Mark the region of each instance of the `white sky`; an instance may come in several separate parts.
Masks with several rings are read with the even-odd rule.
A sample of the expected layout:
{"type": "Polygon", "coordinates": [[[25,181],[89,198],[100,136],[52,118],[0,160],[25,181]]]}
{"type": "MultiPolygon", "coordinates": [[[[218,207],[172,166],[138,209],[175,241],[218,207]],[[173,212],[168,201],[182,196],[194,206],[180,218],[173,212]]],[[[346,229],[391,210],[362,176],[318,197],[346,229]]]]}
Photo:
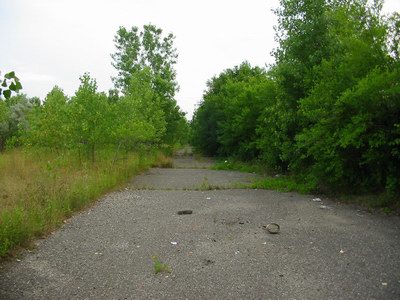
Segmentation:
{"type": "MultiPolygon", "coordinates": [[[[86,72],[90,72],[92,77],[97,79],[99,91],[107,91],[112,87],[111,76],[117,73],[111,65],[110,54],[114,52],[113,38],[119,26],[131,27],[136,25],[140,28],[145,24],[151,23],[163,29],[166,34],[171,32],[176,36],[175,45],[179,55],[177,68],[180,91],[177,95],[178,105],[191,117],[197,103],[201,100],[206,81],[223,70],[237,65],[246,60],[252,64],[262,66],[273,63],[270,53],[275,46],[273,27],[276,23],[276,18],[270,9],[278,7],[279,0],[205,0],[199,1],[167,0],[0,0],[0,71],[5,72],[15,70],[22,83],[24,94],[44,98],[54,85],[60,86],[69,96],[73,95],[79,85],[79,76],[86,72]]],[[[384,12],[400,11],[400,0],[386,0],[384,12]]]]}

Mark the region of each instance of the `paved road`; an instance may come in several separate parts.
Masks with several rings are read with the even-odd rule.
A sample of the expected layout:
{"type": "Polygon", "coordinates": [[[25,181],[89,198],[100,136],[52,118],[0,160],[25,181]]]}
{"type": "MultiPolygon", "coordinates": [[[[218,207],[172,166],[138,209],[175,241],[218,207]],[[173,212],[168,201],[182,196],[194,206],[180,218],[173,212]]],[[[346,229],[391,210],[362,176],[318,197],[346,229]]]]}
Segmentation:
{"type": "Polygon", "coordinates": [[[178,169],[154,169],[134,179],[126,189],[106,195],[92,208],[75,216],[62,228],[46,239],[39,241],[36,249],[19,260],[0,266],[0,299],[400,299],[400,221],[398,217],[383,217],[325,200],[314,202],[312,196],[261,190],[227,189],[241,182],[248,182],[257,178],[252,174],[204,170],[210,162],[191,162],[190,158],[181,157],[175,162],[178,169]],[[154,256],[173,271],[154,274],[154,256]],[[279,234],[268,234],[262,226],[271,222],[279,223],[281,230],[279,234]],[[194,210],[192,215],[177,215],[178,210],[194,210]],[[225,189],[205,190],[211,186],[225,189]],[[197,169],[186,169],[192,165],[197,169]]]}

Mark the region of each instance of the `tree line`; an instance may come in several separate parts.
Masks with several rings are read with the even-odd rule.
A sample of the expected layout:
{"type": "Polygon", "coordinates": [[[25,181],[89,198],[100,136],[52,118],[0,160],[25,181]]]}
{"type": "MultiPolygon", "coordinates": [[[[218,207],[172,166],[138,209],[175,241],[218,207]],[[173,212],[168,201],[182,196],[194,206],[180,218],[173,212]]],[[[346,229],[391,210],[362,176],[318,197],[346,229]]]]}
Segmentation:
{"type": "Polygon", "coordinates": [[[253,67],[247,62],[227,70],[209,80],[202,101],[195,113],[191,124],[193,145],[207,155],[233,157],[243,160],[255,160],[273,170],[290,174],[299,180],[310,183],[315,189],[360,192],[383,192],[392,198],[400,195],[400,16],[397,12],[385,17],[382,13],[383,1],[351,0],[281,0],[279,8],[274,11],[279,20],[275,35],[279,45],[274,51],[275,63],[267,68],[253,67]]]}
{"type": "Polygon", "coordinates": [[[49,92],[43,101],[36,97],[30,98],[23,94],[11,95],[11,91],[17,90],[13,85],[18,84],[17,88],[22,88],[14,73],[9,73],[4,79],[4,92],[4,99],[0,99],[0,150],[19,146],[48,148],[55,151],[76,150],[79,155],[95,161],[97,149],[111,148],[117,151],[126,151],[135,150],[143,146],[169,146],[186,141],[188,130],[188,124],[174,97],[178,87],[174,67],[177,61],[177,52],[173,45],[174,38],[172,34],[164,35],[161,29],[151,24],[143,26],[143,31],[136,27],[128,29],[121,26],[114,37],[116,52],[112,54],[112,65],[118,70],[118,75],[113,79],[114,87],[106,93],[98,91],[96,80],[86,73],[80,77],[80,85],[73,97],[67,96],[60,87],[56,86],[49,92]]]}

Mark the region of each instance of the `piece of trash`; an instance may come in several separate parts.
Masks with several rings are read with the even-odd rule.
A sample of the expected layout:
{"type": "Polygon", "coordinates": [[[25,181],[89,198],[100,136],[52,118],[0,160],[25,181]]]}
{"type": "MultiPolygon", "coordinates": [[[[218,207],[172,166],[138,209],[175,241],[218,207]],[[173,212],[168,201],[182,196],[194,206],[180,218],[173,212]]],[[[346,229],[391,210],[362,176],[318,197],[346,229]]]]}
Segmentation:
{"type": "Polygon", "coordinates": [[[102,255],[102,253],[100,252],[95,252],[95,255],[102,255]]]}
{"type": "Polygon", "coordinates": [[[320,205],[319,208],[322,209],[330,209],[330,207],[325,205],[320,205]]]}
{"type": "Polygon", "coordinates": [[[20,259],[16,259],[17,262],[21,262],[21,260],[20,259]]]}
{"type": "Polygon", "coordinates": [[[211,197],[208,197],[205,199],[210,200],[211,200],[211,197]]]}
{"type": "Polygon", "coordinates": [[[235,255],[239,254],[241,252],[239,251],[235,251],[235,255]]]}
{"type": "Polygon", "coordinates": [[[317,202],[319,202],[323,201],[319,198],[315,198],[313,199],[312,200],[312,201],[317,202]]]}
{"type": "Polygon", "coordinates": [[[268,243],[266,242],[261,243],[264,245],[265,245],[268,243]]]}
{"type": "Polygon", "coordinates": [[[340,252],[341,254],[345,253],[345,251],[341,249],[340,252]]]}
{"type": "Polygon", "coordinates": [[[246,222],[243,221],[239,221],[239,224],[242,225],[246,222]]]}
{"type": "Polygon", "coordinates": [[[173,245],[177,245],[179,243],[172,241],[174,242],[169,242],[173,245]]]}
{"type": "Polygon", "coordinates": [[[215,261],[208,259],[204,259],[203,261],[204,265],[206,265],[207,266],[215,263],[215,261]]]}
{"type": "Polygon", "coordinates": [[[138,245],[135,247],[139,248],[142,246],[138,245]]]}
{"type": "Polygon", "coordinates": [[[280,226],[278,224],[274,223],[269,223],[271,224],[263,225],[263,227],[264,229],[268,231],[268,232],[272,234],[276,234],[279,233],[280,229],[280,226]]]}
{"type": "Polygon", "coordinates": [[[382,286],[387,286],[387,283],[386,282],[382,282],[382,286]]]}
{"type": "Polygon", "coordinates": [[[194,212],[191,210],[180,210],[182,211],[178,211],[177,214],[180,215],[186,215],[191,214],[194,212]]]}

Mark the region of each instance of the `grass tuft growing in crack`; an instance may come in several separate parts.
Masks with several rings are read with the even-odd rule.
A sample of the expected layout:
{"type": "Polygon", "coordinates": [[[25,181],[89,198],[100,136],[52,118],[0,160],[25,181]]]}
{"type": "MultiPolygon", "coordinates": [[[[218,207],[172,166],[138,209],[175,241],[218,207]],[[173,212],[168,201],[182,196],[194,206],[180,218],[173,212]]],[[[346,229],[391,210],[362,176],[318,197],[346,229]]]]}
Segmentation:
{"type": "Polygon", "coordinates": [[[171,267],[165,263],[161,262],[157,256],[153,255],[152,257],[153,265],[155,273],[156,274],[164,272],[167,273],[171,273],[172,271],[171,267]]]}

